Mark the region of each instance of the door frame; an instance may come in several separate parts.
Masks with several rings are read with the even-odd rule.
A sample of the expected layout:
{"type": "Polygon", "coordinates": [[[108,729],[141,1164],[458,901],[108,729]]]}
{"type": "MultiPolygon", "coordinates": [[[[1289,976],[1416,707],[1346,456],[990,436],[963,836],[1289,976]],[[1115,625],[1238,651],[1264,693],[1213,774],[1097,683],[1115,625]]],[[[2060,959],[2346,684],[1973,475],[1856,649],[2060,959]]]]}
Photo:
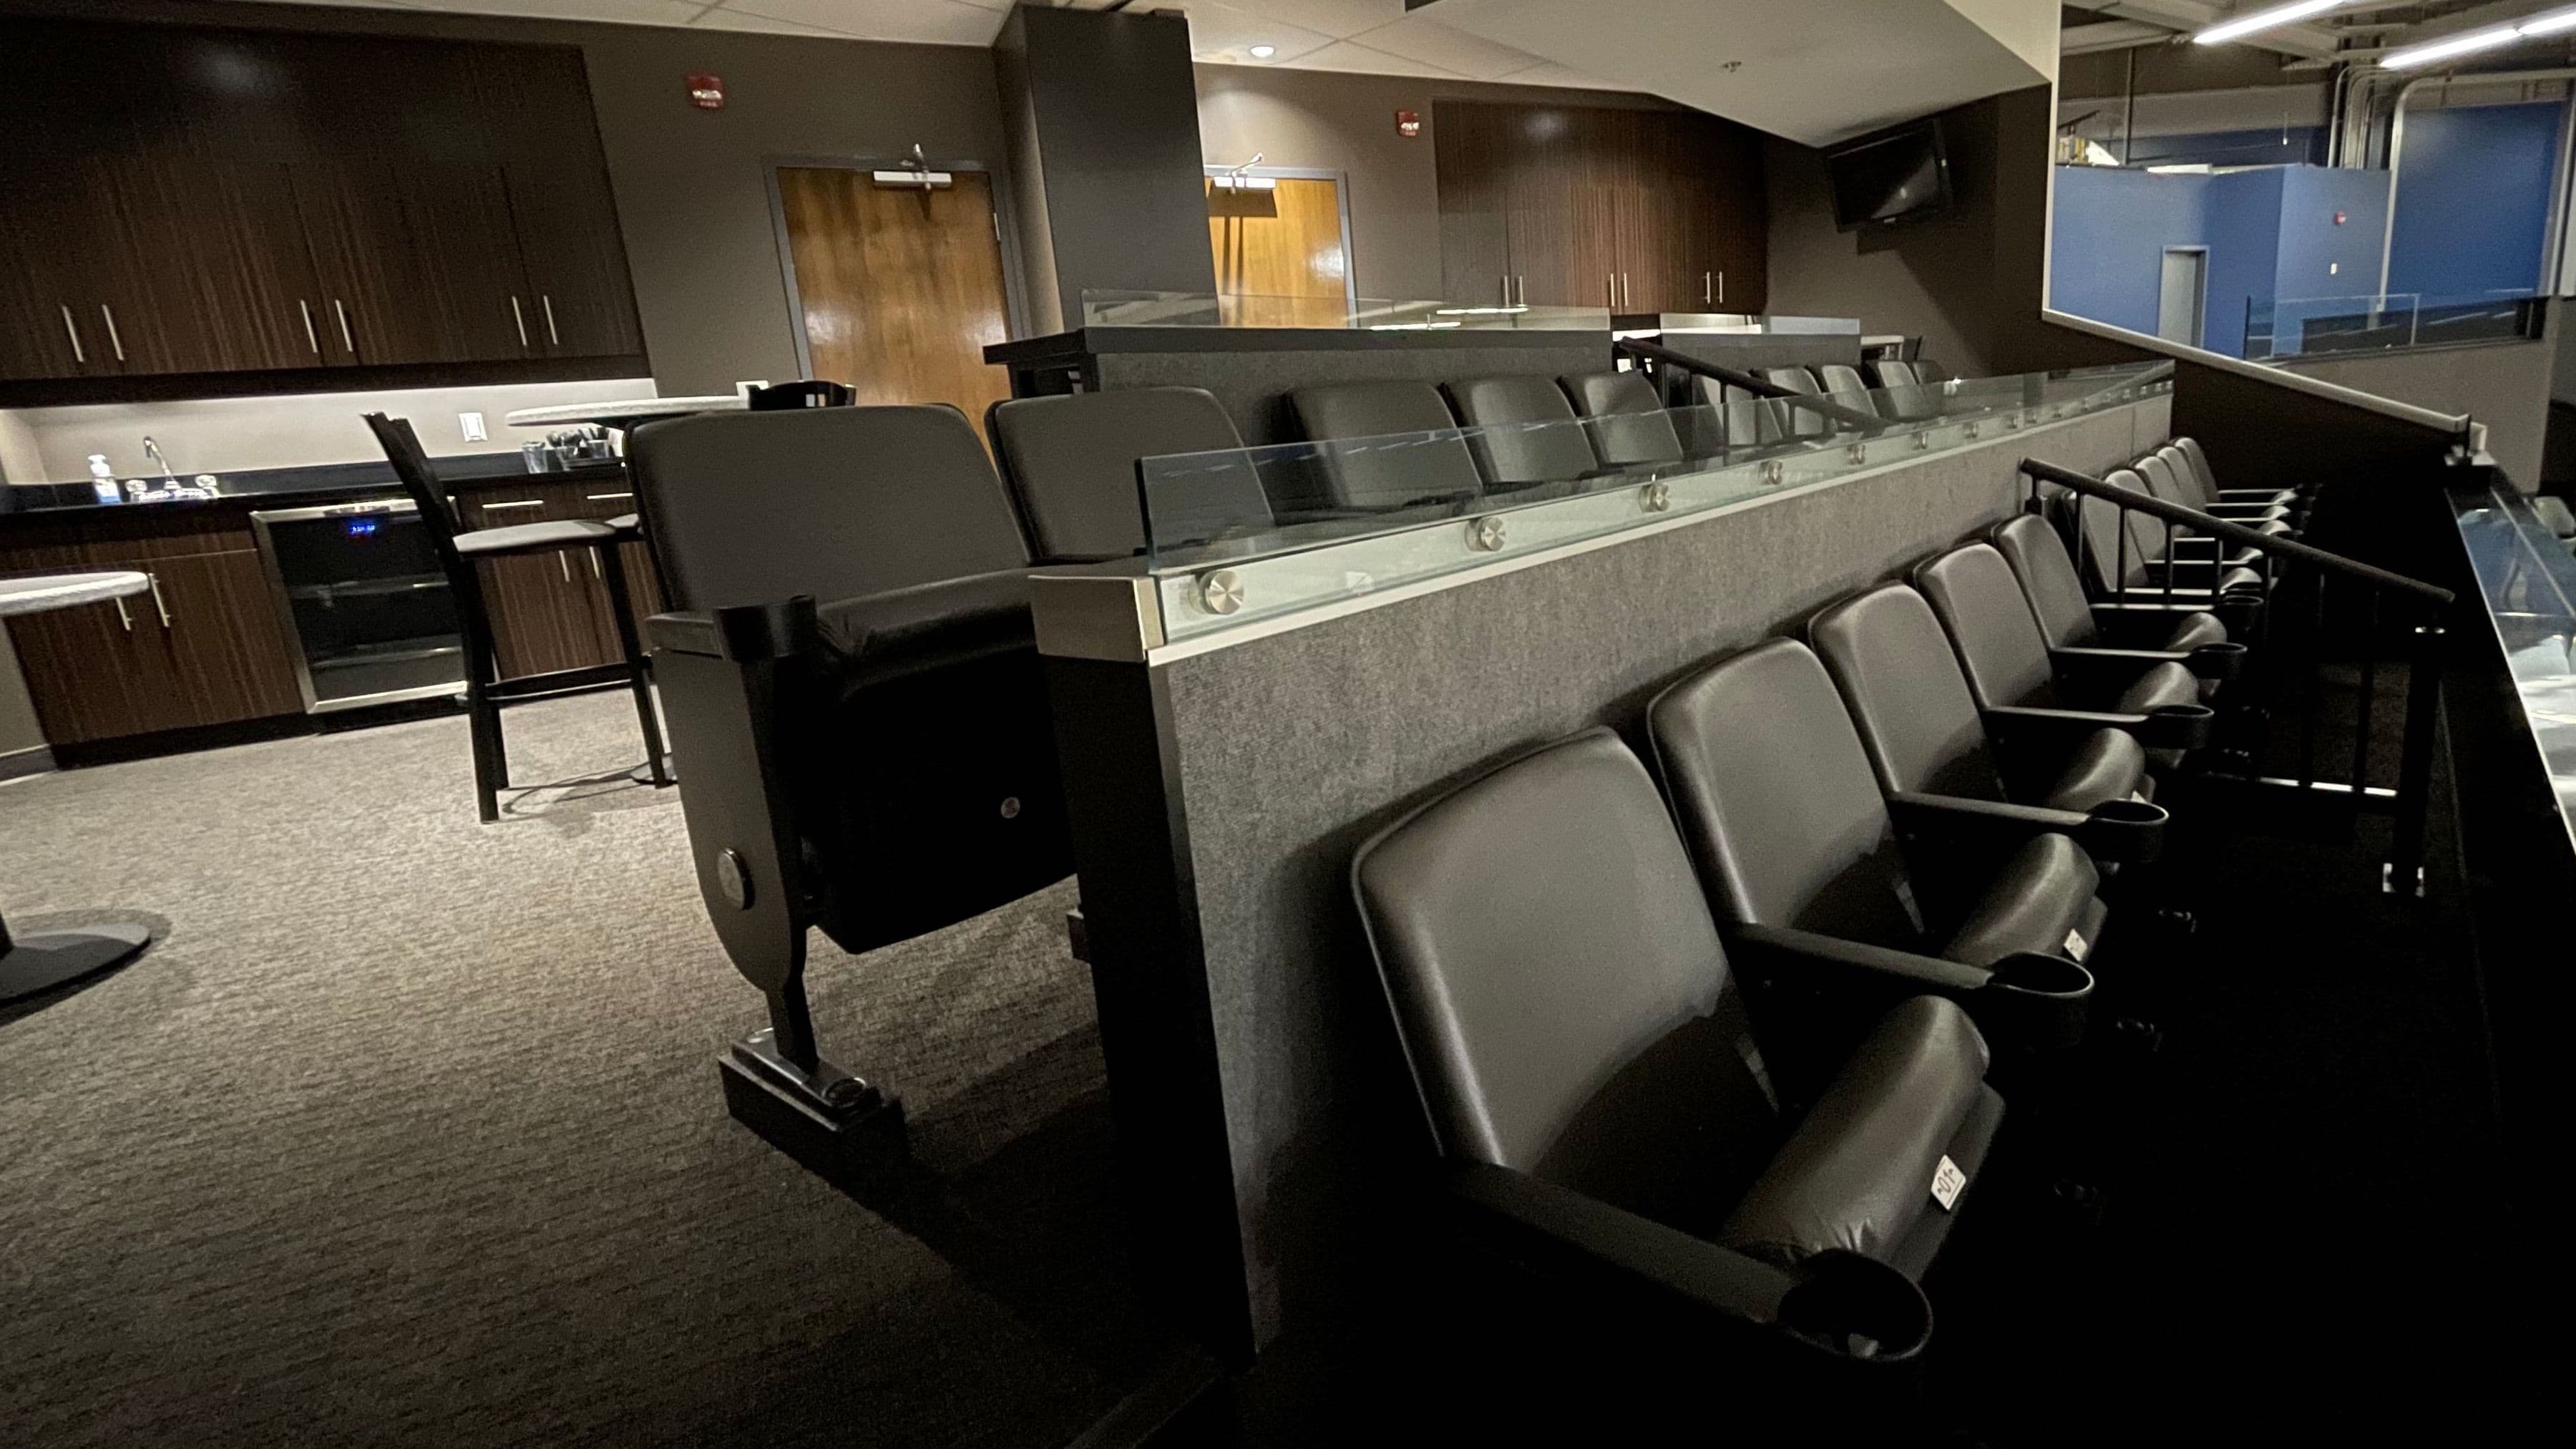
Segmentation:
{"type": "MultiPolygon", "coordinates": [[[[783,154],[766,156],[760,161],[787,306],[792,342],[800,378],[814,375],[779,176],[783,168],[867,171],[899,169],[913,164],[909,156],[783,154]]],[[[997,250],[1001,259],[1008,339],[1017,340],[1030,334],[1016,229],[1005,174],[979,160],[926,158],[929,170],[985,174],[997,222],[997,250]]]]}
{"type": "Polygon", "coordinates": [[[2195,254],[2201,259],[2195,275],[2197,296],[2191,339],[2166,339],[2194,347],[2205,347],[2207,334],[2208,274],[2210,263],[2210,249],[2206,244],[2162,245],[2159,252],[2158,327],[2162,325],[2164,301],[2165,259],[2176,253],[2195,254]]]}
{"type": "Polygon", "coordinates": [[[1357,313],[1356,260],[1352,237],[1350,184],[1347,171],[1329,168],[1257,166],[1234,167],[1210,164],[1203,166],[1203,178],[1226,174],[1237,174],[1276,179],[1309,180],[1328,180],[1335,183],[1341,242],[1345,260],[1344,300],[1348,313],[1357,313]]]}

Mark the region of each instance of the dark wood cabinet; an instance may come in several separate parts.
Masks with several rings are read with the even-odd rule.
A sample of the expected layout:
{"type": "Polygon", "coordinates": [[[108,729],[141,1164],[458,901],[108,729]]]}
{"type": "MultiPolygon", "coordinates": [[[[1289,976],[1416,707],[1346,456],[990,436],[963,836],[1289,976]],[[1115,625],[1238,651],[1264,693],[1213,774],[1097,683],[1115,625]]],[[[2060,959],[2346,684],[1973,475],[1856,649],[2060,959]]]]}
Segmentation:
{"type": "Polygon", "coordinates": [[[1762,310],[1764,298],[1766,228],[1758,135],[1742,127],[1698,112],[1440,101],[1434,117],[1444,281],[1451,301],[1484,302],[1508,275],[1512,300],[1530,305],[1604,308],[1622,313],[1762,310]]]}
{"type": "MultiPolygon", "coordinates": [[[[46,736],[54,745],[75,744],[292,714],[302,711],[292,647],[272,604],[260,559],[253,549],[169,554],[170,540],[161,540],[130,557],[115,557],[115,541],[87,545],[79,567],[142,572],[152,581],[149,591],[108,603],[26,616],[9,621],[12,642],[46,736]]],[[[14,550],[0,550],[0,568],[24,565],[14,550]]]]}
{"type": "Polygon", "coordinates": [[[0,125],[11,140],[0,171],[0,403],[94,401],[207,392],[610,375],[645,369],[642,339],[579,51],[560,47],[59,21],[0,21],[0,49],[43,60],[0,94],[0,125]]]}

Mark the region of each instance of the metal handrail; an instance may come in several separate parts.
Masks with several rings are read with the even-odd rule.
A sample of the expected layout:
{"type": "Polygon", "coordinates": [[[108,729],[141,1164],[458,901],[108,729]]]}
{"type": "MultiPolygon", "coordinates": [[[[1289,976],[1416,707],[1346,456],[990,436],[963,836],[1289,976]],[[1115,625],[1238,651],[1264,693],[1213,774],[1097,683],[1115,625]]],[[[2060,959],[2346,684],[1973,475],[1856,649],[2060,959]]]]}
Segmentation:
{"type": "Polygon", "coordinates": [[[2036,459],[2022,459],[2021,473],[2117,503],[2122,507],[2189,527],[2193,532],[2220,538],[2264,552],[2298,559],[2381,586],[2414,595],[2438,606],[2448,606],[2456,597],[2450,590],[2278,535],[2265,533],[2158,497],[2036,459]]]}
{"type": "Polygon", "coordinates": [[[1830,402],[1822,396],[1798,392],[1745,372],[1636,339],[1615,339],[1613,352],[1713,379],[1766,400],[1775,400],[1803,407],[1831,420],[1873,429],[1884,425],[1883,418],[1830,402]]]}
{"type": "MultiPolygon", "coordinates": [[[[2312,648],[2302,700],[2298,776],[2284,781],[2253,777],[2251,785],[2340,793],[2355,809],[2387,804],[2393,815],[2389,861],[2384,866],[2383,889],[2402,895],[2421,896],[2430,782],[2448,612],[2456,600],[2453,591],[2276,534],[2270,534],[2080,472],[2025,457],[2019,471],[2033,480],[2030,505],[2037,510],[2039,481],[2164,521],[2167,540],[2163,585],[2168,608],[2175,596],[2171,542],[2177,526],[2259,552],[2266,568],[2261,636],[2269,644],[2271,565],[2276,558],[2307,563],[2320,573],[2309,602],[2318,628],[2324,623],[2324,575],[2347,577],[2371,588],[2356,710],[2354,751],[2348,782],[2321,780],[2313,768],[2318,660],[2312,648]],[[2382,590],[2410,597],[2425,605],[2425,621],[2413,627],[2406,654],[2409,670],[2395,791],[2368,786],[2382,590]]],[[[2127,563],[2120,561],[2105,585],[2126,593],[2127,563]]],[[[2129,529],[2124,517],[2114,538],[2124,558],[2129,529]]],[[[2277,680],[2282,672],[2277,659],[2264,664],[2265,676],[2277,680]]],[[[2217,602],[2222,573],[2212,572],[2212,601],[2217,602]]],[[[2080,545],[2085,536],[2079,520],[2075,531],[2080,545]]]]}

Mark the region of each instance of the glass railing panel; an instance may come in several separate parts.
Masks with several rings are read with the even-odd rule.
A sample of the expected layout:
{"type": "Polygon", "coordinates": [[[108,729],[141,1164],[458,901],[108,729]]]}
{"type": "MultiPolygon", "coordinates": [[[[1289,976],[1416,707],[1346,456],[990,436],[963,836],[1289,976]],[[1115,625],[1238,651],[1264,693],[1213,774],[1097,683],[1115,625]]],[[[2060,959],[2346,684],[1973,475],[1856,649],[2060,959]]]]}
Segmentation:
{"type": "Polygon", "coordinates": [[[2569,541],[2556,537],[2518,492],[2499,489],[2457,505],[2457,520],[2483,602],[2504,649],[2515,689],[2546,764],[2571,841],[2576,841],[2576,557],[2571,557],[2569,541]]]}
{"type": "Polygon", "coordinates": [[[1724,404],[1538,424],[1467,428],[1149,458],[1139,464],[1140,495],[1167,639],[1180,640],[1806,486],[2154,395],[2171,387],[2169,365],[2155,364],[1805,398],[1736,398],[1724,404]]]}
{"type": "Polygon", "coordinates": [[[1605,308],[1534,306],[1504,301],[1499,277],[1494,297],[1456,301],[1327,298],[1251,294],[1084,290],[1081,305],[1082,325],[1089,327],[1295,328],[1391,332],[1431,332],[1485,330],[1608,330],[1611,316],[1605,308]]]}
{"type": "Polygon", "coordinates": [[[2517,291],[2467,295],[2410,293],[2252,300],[2247,305],[2245,356],[2250,360],[2269,361],[2538,337],[2542,313],[2540,299],[2517,291]]]}

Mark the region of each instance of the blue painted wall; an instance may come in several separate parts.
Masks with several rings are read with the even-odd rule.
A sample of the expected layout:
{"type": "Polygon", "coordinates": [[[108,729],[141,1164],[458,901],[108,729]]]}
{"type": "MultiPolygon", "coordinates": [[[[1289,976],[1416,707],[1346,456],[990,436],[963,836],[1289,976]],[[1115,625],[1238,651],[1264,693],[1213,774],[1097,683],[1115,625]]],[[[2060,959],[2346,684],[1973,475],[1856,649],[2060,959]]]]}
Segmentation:
{"type": "Polygon", "coordinates": [[[2329,304],[2319,299],[2370,297],[2376,293],[2388,202],[2386,176],[2383,171],[2300,167],[2283,170],[2278,259],[2272,294],[2275,300],[2275,352],[2296,353],[2298,330],[2306,317],[2347,314],[2356,309],[2348,304],[2329,304]],[[2334,224],[2338,213],[2346,218],[2341,226],[2334,224]]]}
{"type": "Polygon", "coordinates": [[[2500,292],[2529,294],[2539,287],[2563,105],[2557,102],[2417,111],[2407,113],[2389,258],[2388,291],[2422,293],[2425,302],[2468,300],[2500,292]]]}
{"type": "Polygon", "coordinates": [[[2204,175],[2158,175],[2139,170],[2096,167],[2059,167],[2053,228],[2051,306],[2061,311],[2152,334],[2156,326],[2163,248],[2206,244],[2210,184],[2220,178],[2204,175]]]}
{"type": "Polygon", "coordinates": [[[2272,301],[2278,266],[2285,168],[2268,168],[2208,176],[2206,236],[2209,249],[2203,345],[2214,351],[2242,356],[2250,303],[2272,301]]]}

